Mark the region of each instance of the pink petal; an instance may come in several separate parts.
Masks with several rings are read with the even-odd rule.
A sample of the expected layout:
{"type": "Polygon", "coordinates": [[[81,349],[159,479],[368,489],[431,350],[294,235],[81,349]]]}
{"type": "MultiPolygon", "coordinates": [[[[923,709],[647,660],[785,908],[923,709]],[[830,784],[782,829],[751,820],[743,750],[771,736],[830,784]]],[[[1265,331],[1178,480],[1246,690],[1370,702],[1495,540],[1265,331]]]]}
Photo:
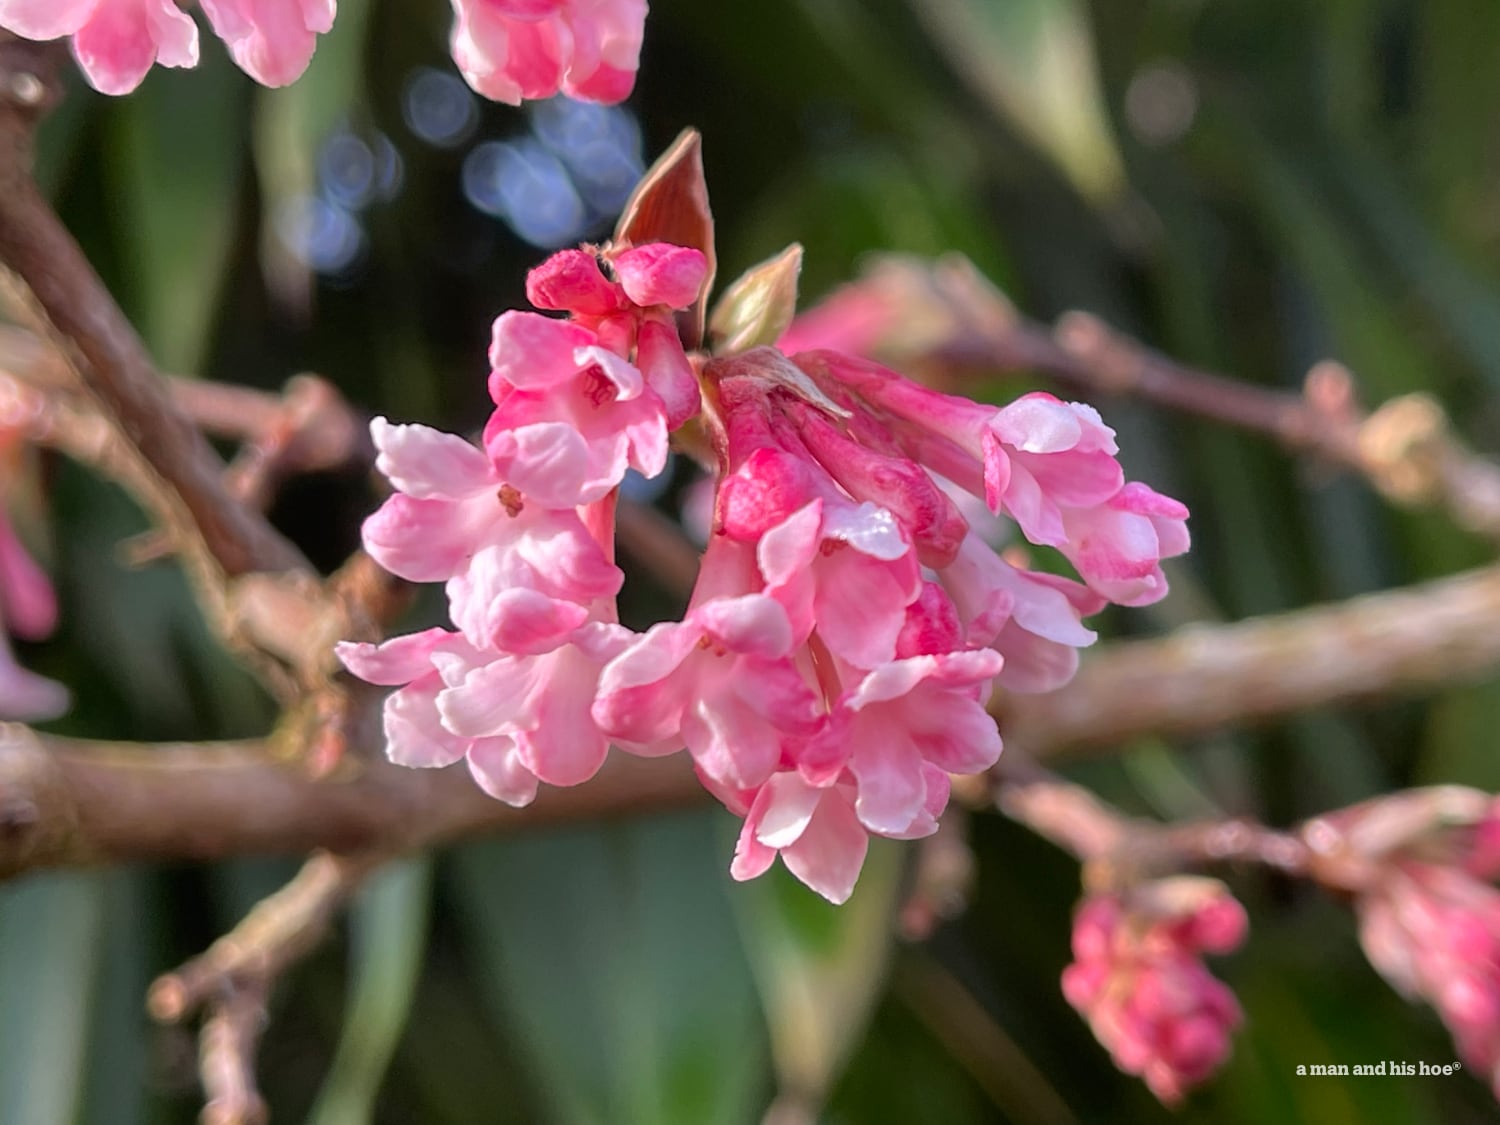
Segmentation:
{"type": "MultiPolygon", "coordinates": [[[[454,519],[453,505],[440,500],[418,500],[399,493],[388,498],[382,506],[363,523],[362,538],[366,551],[386,570],[414,582],[444,581],[457,573],[474,554],[477,544],[473,530],[454,519]]],[[[496,504],[497,519],[502,514],[496,504]]]]}
{"type": "Polygon", "coordinates": [[[49,40],[76,33],[92,16],[102,0],[0,0],[0,26],[23,38],[33,40],[49,40]]]}
{"type": "Polygon", "coordinates": [[[683,712],[681,722],[682,737],[698,767],[716,782],[735,788],[748,789],[757,787],[769,778],[781,759],[781,731],[757,712],[757,708],[731,690],[718,692],[689,703],[683,712]]]}
{"type": "Polygon", "coordinates": [[[197,31],[192,19],[170,0],[101,0],[91,18],[73,35],[72,50],[91,85],[102,93],[118,95],[135,90],[156,60],[170,66],[195,66],[197,59],[197,31]]]}
{"type": "Polygon", "coordinates": [[[491,393],[496,402],[502,401],[504,390],[510,388],[546,390],[575,377],[580,369],[574,353],[595,343],[594,335],[578,325],[532,313],[510,311],[503,314],[494,322],[489,357],[492,368],[491,393]]]}
{"type": "MultiPolygon", "coordinates": [[[[825,791],[805,784],[795,773],[778,773],[767,781],[762,791],[767,798],[760,815],[755,837],[770,848],[779,849],[790,846],[806,831],[825,791]]],[[[761,806],[761,800],[757,799],[756,805],[761,806]]]]}
{"type": "Polygon", "coordinates": [[[217,35],[224,40],[237,64],[263,85],[278,87],[290,84],[304,72],[316,48],[316,32],[329,30],[335,14],[335,0],[202,0],[202,7],[217,35]]]}
{"type": "Polygon", "coordinates": [[[758,566],[769,587],[782,587],[807,574],[820,546],[823,521],[823,505],[821,500],[813,500],[761,536],[756,549],[758,566]]]}
{"type": "Polygon", "coordinates": [[[662,400],[666,413],[667,430],[676,430],[700,411],[701,399],[698,381],[675,328],[659,321],[647,319],[640,326],[637,345],[637,364],[649,386],[662,400]]]}
{"type": "Polygon", "coordinates": [[[849,768],[858,783],[858,796],[855,805],[859,821],[872,831],[885,834],[904,834],[922,810],[926,796],[921,757],[899,722],[881,714],[875,720],[856,723],[857,741],[849,760],[849,768]]]}
{"type": "Polygon", "coordinates": [[[398,491],[419,499],[436,498],[460,499],[477,493],[494,491],[500,483],[483,451],[458,436],[416,424],[393,424],[378,416],[371,423],[371,436],[378,453],[376,465],[398,491]]]}
{"type": "Polygon", "coordinates": [[[514,807],[524,807],[534,801],[538,788],[538,780],[524,764],[512,739],[501,737],[475,739],[468,751],[467,760],[471,775],[482,790],[489,795],[514,807]]]}
{"type": "Polygon", "coordinates": [[[598,681],[599,665],[570,644],[551,657],[548,686],[538,700],[533,724],[516,735],[519,752],[526,765],[541,781],[558,786],[578,785],[590,779],[598,772],[607,755],[608,742],[591,718],[590,709],[598,681]]]}
{"type": "Polygon", "coordinates": [[[503,591],[495,600],[490,618],[493,623],[489,636],[496,648],[509,653],[528,654],[550,651],[588,619],[589,612],[585,607],[572,602],[555,599],[532,589],[517,587],[503,591]]]}
{"type": "Polygon", "coordinates": [[[444,728],[435,704],[442,682],[435,672],[426,675],[388,697],[385,703],[383,716],[387,755],[394,764],[414,768],[441,768],[459,761],[468,749],[468,741],[444,728]]]}
{"type": "Polygon", "coordinates": [[[868,849],[868,837],[851,807],[842,798],[831,796],[821,802],[806,830],[799,839],[781,852],[784,863],[800,881],[835,905],[845,903],[852,893],[868,849]]]}
{"type": "Polygon", "coordinates": [[[515,734],[518,725],[528,722],[549,686],[550,665],[544,658],[501,656],[472,670],[460,685],[446,688],[436,695],[436,707],[446,729],[463,738],[481,738],[515,734]]]}
{"type": "Polygon", "coordinates": [[[380,644],[340,642],[335,646],[335,653],[343,664],[352,674],[369,683],[380,685],[398,685],[408,683],[432,671],[432,655],[435,648],[452,637],[448,630],[433,628],[421,632],[392,638],[380,644]]]}
{"type": "Polygon", "coordinates": [[[732,652],[770,659],[785,656],[791,649],[793,642],[791,627],[784,609],[771,597],[757,593],[736,598],[716,598],[696,608],[691,615],[705,631],[713,636],[732,652]]]}
{"type": "Polygon", "coordinates": [[[486,434],[486,448],[494,464],[494,471],[528,500],[549,508],[570,508],[599,499],[612,485],[606,481],[590,482],[589,449],[582,435],[570,424],[555,422],[521,426],[513,429],[501,429],[486,434]]]}
{"type": "Polygon", "coordinates": [[[860,668],[871,668],[895,658],[895,645],[907,621],[906,607],[916,599],[922,586],[915,554],[909,551],[904,558],[893,562],[868,557],[853,549],[842,549],[818,561],[817,621],[819,634],[837,656],[860,668]]]}
{"type": "Polygon", "coordinates": [[[48,578],[32,559],[17,537],[8,520],[0,512],[0,624],[24,639],[38,640],[50,634],[55,626],[58,614],[56,595],[48,578]]]}
{"type": "Polygon", "coordinates": [[[616,256],[613,263],[616,274],[627,296],[636,304],[642,306],[664,305],[674,309],[685,309],[696,301],[707,275],[707,260],[699,250],[663,243],[652,243],[637,247],[616,256]]]}
{"type": "Polygon", "coordinates": [[[566,249],[556,253],[530,272],[527,279],[527,298],[538,308],[595,316],[605,316],[624,307],[623,295],[619,287],[605,278],[594,254],[579,249],[566,249]]]}

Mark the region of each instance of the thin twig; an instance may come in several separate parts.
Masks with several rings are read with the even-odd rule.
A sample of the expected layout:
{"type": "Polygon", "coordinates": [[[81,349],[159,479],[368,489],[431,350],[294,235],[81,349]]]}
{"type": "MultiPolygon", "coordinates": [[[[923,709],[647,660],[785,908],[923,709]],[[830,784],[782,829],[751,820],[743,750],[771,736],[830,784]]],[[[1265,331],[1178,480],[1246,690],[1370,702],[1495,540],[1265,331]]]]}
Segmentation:
{"type": "Polygon", "coordinates": [[[1239,817],[1168,826],[1126,815],[1079,785],[1051,773],[1012,752],[991,775],[991,802],[1000,812],[1068,852],[1084,865],[1086,882],[1096,887],[1113,886],[1195,867],[1229,863],[1266,866],[1288,874],[1303,876],[1333,875],[1335,863],[1315,863],[1314,852],[1299,835],[1278,831],[1239,817]]]}
{"type": "Polygon", "coordinates": [[[882,359],[957,391],[972,375],[1014,371],[1041,372],[1089,400],[1126,396],[1270,437],[1290,451],[1360,473],[1386,498],[1406,506],[1442,508],[1462,527],[1500,540],[1500,464],[1472,452],[1455,437],[1438,402],[1422,394],[1400,396],[1368,415],[1357,401],[1354,377],[1338,363],[1327,361],[1313,367],[1301,392],[1271,389],[1203,370],[1161,354],[1082,311],[1065,314],[1054,329],[1025,317],[965,259],[957,254],[935,262],[895,255],[881,258],[836,300],[882,309],[880,338],[872,345],[882,359]]]}
{"type": "Polygon", "coordinates": [[[201,1029],[199,1068],[207,1102],[200,1117],[201,1125],[262,1125],[268,1118],[268,1109],[258,1090],[255,1075],[255,1060],[260,1040],[267,1024],[267,1015],[263,993],[254,987],[233,991],[215,1002],[201,1029]]]}
{"type": "Polygon", "coordinates": [[[219,997],[248,990],[264,995],[282,972],[320,942],[336,913],[381,861],[373,852],[350,858],[321,851],[310,858],[291,882],[256,905],[244,919],[203,953],[154,981],[147,998],[148,1011],[160,1022],[179,1022],[219,997]]]}

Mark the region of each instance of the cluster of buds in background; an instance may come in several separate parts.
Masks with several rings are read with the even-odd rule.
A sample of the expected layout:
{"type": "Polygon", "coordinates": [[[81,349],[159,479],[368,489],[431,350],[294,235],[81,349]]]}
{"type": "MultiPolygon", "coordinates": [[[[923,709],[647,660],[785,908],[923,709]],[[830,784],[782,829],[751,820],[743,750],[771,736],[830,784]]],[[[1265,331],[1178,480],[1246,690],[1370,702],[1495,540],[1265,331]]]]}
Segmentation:
{"type": "Polygon", "coordinates": [[[1068,680],[1093,634],[1081,620],[1110,602],[1141,606],[1166,595],[1159,560],[1187,550],[1186,509],[1140,484],[1125,482],[1111,431],[1091,408],[1032,393],[998,408],[934,392],[872,362],[828,350],[787,355],[773,345],[790,323],[799,257],[788,253],[733,285],[716,313],[713,354],[697,350],[713,249],[655,241],[637,217],[662,214],[654,197],[696,146],[677,147],[636,199],[611,245],[560,252],[530,274],[528,295],[535,306],[564,317],[509,311],[495,322],[489,384],[495,407],[479,445],[422,427],[374,423],[380,467],[397,491],[365,525],[366,549],[388,569],[415,582],[445,582],[454,630],[433,629],[377,645],[342,645],[344,664],[367,681],[402,686],[385,705],[390,757],[411,766],[443,766],[465,758],[485,791],[517,805],[533,799],[538,782],[572,786],[594,776],[611,745],[648,757],[687,749],[705,786],[745,821],[732,869],[738,879],[761,874],[779,853],[796,876],[834,902],[850,895],[872,834],[908,840],[932,833],[949,796],[949,775],[980,773],[998,760],[1001,738],[986,705],[992,686],[1045,692],[1068,680]],[[617,623],[613,531],[615,493],[628,468],[650,477],[663,471],[671,431],[693,432],[717,483],[708,545],[686,616],[636,634],[617,623]],[[1028,570],[1003,559],[985,537],[996,515],[1070,562],[1084,581],[1028,570]],[[973,527],[961,507],[985,509],[973,527]]]}
{"type": "Polygon", "coordinates": [[[1230,988],[1211,975],[1202,960],[1203,953],[1228,953],[1243,942],[1249,925],[1243,909],[1218,880],[1191,876],[1176,876],[1140,884],[1123,892],[1088,896],[1076,912],[1072,937],[1073,963],[1063,972],[1062,985],[1065,998],[1085,1019],[1122,1071],[1140,1076],[1156,1096],[1169,1105],[1180,1102],[1188,1089],[1211,1075],[1229,1055],[1231,1034],[1243,1017],[1230,988]]]}

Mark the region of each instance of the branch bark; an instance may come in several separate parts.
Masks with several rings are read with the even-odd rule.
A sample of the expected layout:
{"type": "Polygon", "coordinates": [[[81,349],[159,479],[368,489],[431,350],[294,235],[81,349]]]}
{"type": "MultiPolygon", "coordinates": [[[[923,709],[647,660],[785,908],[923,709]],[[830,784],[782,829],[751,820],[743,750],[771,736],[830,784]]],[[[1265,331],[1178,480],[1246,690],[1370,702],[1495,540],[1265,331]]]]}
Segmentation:
{"type": "Polygon", "coordinates": [[[1110,645],[1085,660],[1072,682],[1048,695],[1007,697],[997,705],[1007,742],[1038,758],[1103,749],[1142,735],[1183,736],[1351,700],[1418,691],[1483,677],[1500,665],[1500,566],[1491,566],[1427,583],[1368,595],[1356,599],[1225,625],[1192,625],[1161,638],[1110,645]]]}
{"type": "MultiPolygon", "coordinates": [[[[15,725],[0,727],[0,878],[35,868],[165,859],[202,861],[242,854],[413,850],[480,833],[689,804],[702,799],[702,788],[684,759],[639,759],[616,752],[596,780],[579,788],[545,791],[533,807],[516,811],[482,794],[463,770],[413,771],[387,764],[373,749],[379,733],[365,728],[349,732],[358,749],[331,778],[319,779],[268,742],[155,746],[85,742],[43,735],[15,725]]],[[[1195,626],[1161,639],[1110,644],[1086,661],[1072,684],[1046,696],[1007,696],[996,704],[1010,749],[1042,760],[1100,750],[1143,735],[1180,736],[1354,699],[1431,688],[1487,674],[1500,663],[1500,566],[1414,587],[1375,594],[1353,601],[1223,626],[1195,626]]]]}
{"type": "Polygon", "coordinates": [[[30,173],[32,136],[38,120],[56,100],[58,46],[35,44],[6,35],[0,39],[0,259],[13,275],[17,300],[100,402],[125,439],[163,483],[166,525],[185,539],[199,538],[214,562],[229,578],[255,571],[307,570],[305,559],[255,512],[237,500],[225,483],[221,464],[199,431],[174,404],[137,334],[34,182],[30,173]]]}

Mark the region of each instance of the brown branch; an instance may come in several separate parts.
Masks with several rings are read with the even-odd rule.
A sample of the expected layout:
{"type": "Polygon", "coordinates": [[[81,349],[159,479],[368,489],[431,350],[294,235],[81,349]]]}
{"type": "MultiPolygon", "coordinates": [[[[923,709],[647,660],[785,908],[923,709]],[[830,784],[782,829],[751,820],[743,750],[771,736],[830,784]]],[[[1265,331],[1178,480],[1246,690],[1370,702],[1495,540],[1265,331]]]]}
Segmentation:
{"type": "Polygon", "coordinates": [[[147,998],[148,1011],[160,1022],[178,1022],[221,996],[248,989],[265,992],[285,969],[312,949],[322,938],[338,910],[381,862],[372,854],[346,858],[321,851],[310,858],[291,882],[259,903],[238,925],[198,956],[154,981],[147,998]]]}
{"type": "Polygon", "coordinates": [[[1000,812],[1068,852],[1084,865],[1086,882],[1095,887],[1116,886],[1193,867],[1232,863],[1266,866],[1293,875],[1317,877],[1342,873],[1342,865],[1325,861],[1320,865],[1315,852],[1300,835],[1277,831],[1240,817],[1177,825],[1164,825],[1124,814],[1083,787],[1052,774],[1011,751],[990,777],[993,787],[988,799],[1000,812]]]}
{"type": "Polygon", "coordinates": [[[30,173],[33,132],[43,112],[55,102],[58,47],[34,44],[6,35],[0,41],[0,261],[13,273],[18,303],[102,405],[131,448],[140,455],[163,485],[157,517],[184,540],[198,538],[216,566],[230,577],[261,570],[306,570],[300,554],[251,509],[238,501],[226,486],[218,459],[194,424],[173,404],[140,339],[36,185],[30,173]]]}
{"type": "Polygon", "coordinates": [[[379,757],[349,759],[330,779],[316,779],[303,766],[273,757],[274,746],[259,742],[146,746],[141,744],[84,742],[41,735],[19,725],[0,724],[0,879],[38,868],[90,866],[160,859],[203,861],[248,854],[305,854],[322,848],[342,853],[411,851],[476,834],[672,807],[701,800],[701,787],[685,761],[613,755],[598,778],[584,787],[544,791],[532,807],[516,810],[483,794],[462,769],[414,771],[391,765],[379,757]]]}
{"type": "Polygon", "coordinates": [[[263,994],[253,988],[231,992],[215,1002],[200,1034],[200,1072],[207,1100],[200,1118],[202,1125],[262,1125],[268,1118],[268,1109],[258,1090],[255,1075],[255,1059],[261,1037],[268,1022],[263,994]]]}
{"type": "Polygon", "coordinates": [[[1343,602],[1223,625],[1191,625],[1158,639],[1113,644],[1085,659],[1075,679],[1048,695],[1006,697],[996,703],[1007,742],[1038,758],[1110,747],[1144,735],[1183,736],[1346,701],[1431,689],[1488,675],[1500,664],[1500,567],[1487,567],[1423,584],[1377,593],[1343,602]]]}
{"type": "Polygon", "coordinates": [[[312,856],[291,882],[256,905],[240,923],[201,954],[156,980],[147,994],[147,1009],[158,1022],[179,1023],[204,1008],[208,1012],[201,1031],[200,1072],[208,1101],[201,1120],[219,1125],[246,1125],[264,1120],[267,1111],[255,1083],[255,1055],[261,1033],[268,1021],[267,999],[279,976],[319,945],[338,912],[381,861],[375,854],[342,858],[322,851],[312,856]]]}
{"type": "Polygon", "coordinates": [[[884,359],[936,382],[951,384],[965,376],[1002,371],[1036,371],[1091,399],[1126,396],[1270,437],[1290,451],[1363,474],[1382,495],[1400,505],[1442,507],[1463,528],[1500,540],[1500,464],[1475,454],[1454,437],[1440,404],[1424,394],[1400,396],[1367,415],[1357,403],[1353,376],[1337,362],[1321,362],[1310,371],[1302,393],[1271,389],[1199,369],[1158,353],[1084,312],[1067,313],[1054,329],[1025,317],[966,260],[955,255],[935,263],[898,256],[883,258],[845,296],[872,300],[888,311],[887,324],[875,348],[884,359]]]}
{"type": "Polygon", "coordinates": [[[1403,506],[1441,508],[1464,529],[1500,540],[1500,465],[1465,448],[1454,436],[1440,403],[1425,394],[1409,394],[1392,399],[1367,416],[1357,405],[1352,374],[1340,364],[1327,360],[1311,368],[1302,394],[1270,390],[1184,365],[1123,336],[1089,314],[1075,312],[1062,317],[1049,348],[1042,328],[1018,319],[1012,331],[1035,336],[1036,367],[1088,394],[1121,394],[1270,436],[1287,448],[1363,474],[1384,497],[1403,506]]]}
{"type": "MultiPolygon", "coordinates": [[[[379,734],[366,725],[349,733],[363,753],[325,781],[286,761],[305,752],[302,744],[280,747],[251,742],[209,747],[86,743],[35,734],[22,726],[0,726],[0,878],[34,867],[75,866],[152,859],[205,860],[252,853],[415,849],[472,834],[682,804],[701,799],[701,789],[685,761],[613,755],[598,779],[577,789],[547,790],[530,810],[513,810],[482,794],[462,770],[410,771],[383,762],[378,752],[379,734]]],[[[1500,663],[1500,568],[1489,568],[1424,585],[1228,626],[1196,626],[1161,639],[1109,645],[1086,661],[1072,684],[1046,696],[1007,696],[997,705],[1010,751],[1045,758],[1107,747],[1148,735],[1179,736],[1359,697],[1436,687],[1486,673],[1500,663]]]]}

